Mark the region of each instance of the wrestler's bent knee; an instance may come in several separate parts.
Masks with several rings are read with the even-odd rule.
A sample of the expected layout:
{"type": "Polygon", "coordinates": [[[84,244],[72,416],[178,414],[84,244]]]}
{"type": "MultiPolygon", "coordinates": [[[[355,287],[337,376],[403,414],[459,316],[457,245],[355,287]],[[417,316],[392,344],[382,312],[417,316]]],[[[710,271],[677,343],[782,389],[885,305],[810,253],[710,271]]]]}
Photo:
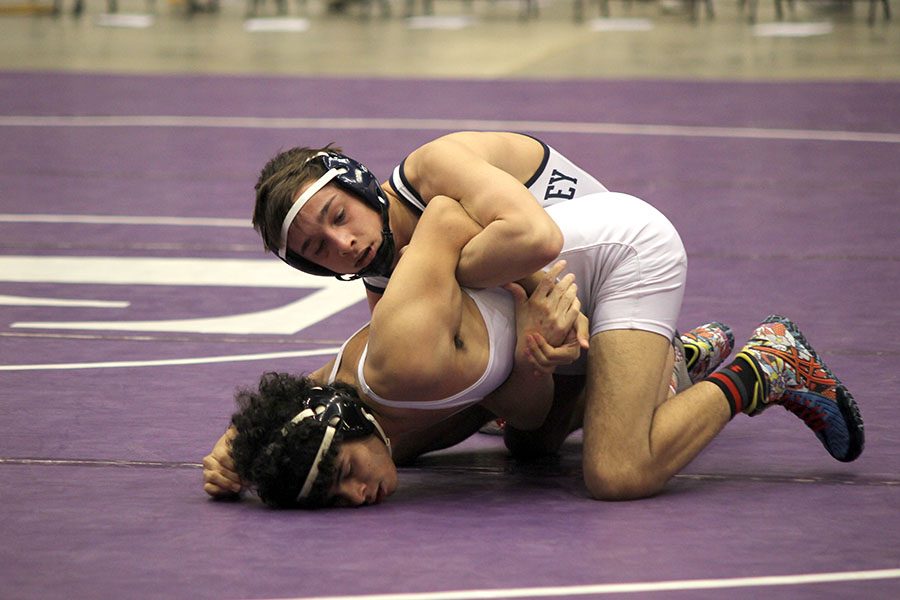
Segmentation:
{"type": "Polygon", "coordinates": [[[584,481],[590,496],[595,500],[608,501],[616,501],[633,500],[650,497],[659,493],[667,481],[646,472],[637,465],[621,465],[614,468],[584,464],[584,481]]]}

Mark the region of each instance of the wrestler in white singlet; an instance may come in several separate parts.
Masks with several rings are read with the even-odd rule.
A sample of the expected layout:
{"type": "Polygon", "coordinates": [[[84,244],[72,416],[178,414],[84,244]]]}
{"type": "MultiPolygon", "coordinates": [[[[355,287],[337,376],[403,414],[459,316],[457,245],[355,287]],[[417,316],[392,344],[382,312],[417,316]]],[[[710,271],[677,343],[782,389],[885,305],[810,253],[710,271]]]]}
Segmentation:
{"type": "MultiPolygon", "coordinates": [[[[687,259],[680,237],[674,227],[662,213],[638,198],[623,193],[605,192],[568,201],[547,208],[548,213],[558,225],[564,235],[564,246],[559,258],[567,261],[566,269],[560,275],[575,273],[582,310],[590,322],[590,335],[612,329],[635,329],[657,333],[672,340],[680,310],[686,277],[687,259]]],[[[406,402],[381,398],[366,385],[363,376],[364,352],[358,366],[359,382],[366,394],[375,402],[392,407],[432,410],[473,405],[501,385],[512,369],[515,347],[515,309],[510,295],[503,289],[464,290],[476,301],[490,335],[490,360],[485,373],[473,386],[446,399],[420,402],[406,402]]],[[[556,368],[558,374],[577,375],[586,373],[586,352],[572,365],[556,368]]],[[[340,363],[342,348],[329,381],[333,381],[340,363]]]]}

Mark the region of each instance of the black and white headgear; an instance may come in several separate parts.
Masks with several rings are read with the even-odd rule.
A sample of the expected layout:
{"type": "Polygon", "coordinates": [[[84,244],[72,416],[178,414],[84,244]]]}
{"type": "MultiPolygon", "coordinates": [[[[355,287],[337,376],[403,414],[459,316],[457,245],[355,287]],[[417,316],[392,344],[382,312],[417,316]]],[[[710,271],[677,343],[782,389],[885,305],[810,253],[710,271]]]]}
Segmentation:
{"type": "Polygon", "coordinates": [[[313,419],[326,425],[326,430],[321,443],[296,500],[300,501],[308,497],[318,476],[321,461],[331,446],[336,433],[340,432],[343,440],[360,438],[375,433],[386,445],[390,454],[391,448],[390,441],[377,421],[366,409],[361,402],[350,393],[333,387],[314,387],[309,390],[309,395],[303,402],[303,409],[282,428],[281,434],[287,436],[291,428],[308,419],[313,419]]]}
{"type": "Polygon", "coordinates": [[[377,179],[365,166],[351,158],[339,153],[323,151],[316,154],[306,162],[321,161],[326,170],[325,174],[308,187],[294,202],[288,211],[282,223],[279,246],[277,254],[287,264],[302,271],[315,275],[333,276],[343,280],[351,280],[366,276],[389,276],[394,258],[394,243],[389,224],[389,202],[377,179]],[[320,266],[292,251],[287,245],[288,232],[295,217],[310,198],[331,181],[357,197],[380,214],[382,222],[382,242],[370,264],[361,272],[354,274],[340,274],[320,266]]]}

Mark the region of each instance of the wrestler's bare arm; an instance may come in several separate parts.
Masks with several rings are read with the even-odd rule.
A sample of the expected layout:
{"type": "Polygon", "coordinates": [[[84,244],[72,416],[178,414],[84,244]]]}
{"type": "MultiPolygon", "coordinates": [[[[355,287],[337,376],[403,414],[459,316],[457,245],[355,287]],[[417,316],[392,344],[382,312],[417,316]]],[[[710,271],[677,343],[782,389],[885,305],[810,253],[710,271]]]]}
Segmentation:
{"type": "Polygon", "coordinates": [[[478,231],[478,227],[456,201],[443,197],[435,197],[422,216],[409,245],[400,260],[383,297],[374,310],[370,324],[368,351],[364,367],[366,381],[379,395],[415,401],[431,400],[453,394],[467,380],[477,378],[478,363],[472,359],[480,352],[487,352],[487,340],[472,336],[463,344],[459,343],[464,316],[462,291],[454,275],[461,247],[478,231]]]}
{"type": "Polygon", "coordinates": [[[437,196],[446,196],[459,202],[483,230],[469,241],[462,250],[456,274],[461,285],[474,288],[493,287],[517,280],[541,268],[557,257],[564,242],[560,230],[546,212],[512,172],[539,163],[534,156],[542,150],[537,142],[524,136],[509,133],[463,132],[448,135],[422,146],[410,155],[405,162],[405,173],[427,203],[437,196]]]}
{"type": "Polygon", "coordinates": [[[440,422],[423,429],[394,435],[391,439],[393,459],[399,467],[409,463],[417,457],[423,454],[451,447],[463,441],[475,433],[486,423],[496,417],[491,412],[479,405],[473,405],[440,422]]]}

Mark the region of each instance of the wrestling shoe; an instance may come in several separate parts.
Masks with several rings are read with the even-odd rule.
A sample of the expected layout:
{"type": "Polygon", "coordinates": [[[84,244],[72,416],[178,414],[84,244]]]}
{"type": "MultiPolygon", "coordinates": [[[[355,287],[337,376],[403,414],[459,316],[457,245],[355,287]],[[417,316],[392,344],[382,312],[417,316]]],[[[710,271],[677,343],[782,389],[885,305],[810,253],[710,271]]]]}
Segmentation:
{"type": "Polygon", "coordinates": [[[689,378],[693,384],[705,378],[714,371],[731,352],[734,345],[734,338],[731,328],[719,322],[713,322],[697,327],[680,335],[684,350],[684,355],[689,378]]]}
{"type": "Polygon", "coordinates": [[[762,389],[757,388],[750,403],[743,411],[754,417],[773,404],[779,404],[800,418],[813,431],[829,453],[836,459],[843,462],[854,461],[861,453],[864,446],[864,427],[859,408],[848,390],[823,362],[794,323],[785,317],[774,314],[766,318],[737,356],[746,359],[756,372],[757,380],[762,389]]]}

